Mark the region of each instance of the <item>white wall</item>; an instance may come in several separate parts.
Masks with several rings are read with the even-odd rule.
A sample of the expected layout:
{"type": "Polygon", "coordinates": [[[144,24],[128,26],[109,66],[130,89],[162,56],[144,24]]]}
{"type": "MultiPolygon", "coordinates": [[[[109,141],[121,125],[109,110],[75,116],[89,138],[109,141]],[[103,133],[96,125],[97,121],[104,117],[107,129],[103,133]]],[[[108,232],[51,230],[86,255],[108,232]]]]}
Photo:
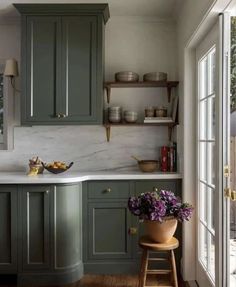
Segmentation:
{"type": "MultiPolygon", "coordinates": [[[[26,168],[28,160],[32,155],[37,154],[45,160],[56,160],[76,161],[74,169],[79,170],[87,170],[132,168],[137,164],[130,158],[131,154],[144,158],[157,158],[159,154],[159,147],[168,143],[168,135],[167,128],[155,127],[141,127],[131,128],[117,127],[111,130],[111,143],[106,143],[105,128],[98,126],[94,127],[90,126],[82,127],[16,127],[14,134],[14,151],[1,151],[0,171],[12,169],[21,170],[26,168]]],[[[105,59],[106,75],[106,80],[112,80],[114,73],[120,70],[133,70],[142,76],[144,72],[159,71],[164,71],[168,73],[170,79],[176,79],[177,68],[176,60],[177,56],[176,27],[174,23],[153,18],[131,17],[116,17],[111,18],[106,27],[105,59]]],[[[112,90],[112,96],[113,104],[123,98],[125,102],[123,105],[125,109],[129,108],[143,110],[150,102],[167,104],[166,90],[149,89],[136,89],[112,90]],[[132,103],[137,103],[143,98],[143,107],[132,105],[132,103]]],[[[0,25],[0,37],[4,34],[4,41],[0,40],[0,53],[4,58],[13,57],[20,59],[20,29],[19,25],[12,26],[0,25]]],[[[15,95],[16,100],[15,109],[16,118],[19,123],[19,95],[15,95]]]]}

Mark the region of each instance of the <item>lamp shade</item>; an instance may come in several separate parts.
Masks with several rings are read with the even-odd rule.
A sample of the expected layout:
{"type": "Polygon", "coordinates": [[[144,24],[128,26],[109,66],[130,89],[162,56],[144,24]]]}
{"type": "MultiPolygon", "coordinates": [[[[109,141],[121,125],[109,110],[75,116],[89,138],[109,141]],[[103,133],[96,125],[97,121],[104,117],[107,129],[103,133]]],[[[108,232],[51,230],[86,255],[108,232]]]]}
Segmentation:
{"type": "Polygon", "coordinates": [[[8,59],[7,61],[6,59],[5,72],[4,70],[4,75],[10,77],[14,77],[18,76],[18,65],[16,60],[14,59],[8,59]]]}

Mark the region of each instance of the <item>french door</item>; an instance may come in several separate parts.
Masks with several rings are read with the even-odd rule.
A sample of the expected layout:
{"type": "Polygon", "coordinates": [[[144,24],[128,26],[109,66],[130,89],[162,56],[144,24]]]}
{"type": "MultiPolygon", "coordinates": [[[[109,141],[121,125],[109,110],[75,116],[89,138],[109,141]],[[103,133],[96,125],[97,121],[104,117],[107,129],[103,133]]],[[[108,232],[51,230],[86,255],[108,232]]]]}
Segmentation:
{"type": "Polygon", "coordinates": [[[207,35],[197,48],[196,51],[197,77],[197,164],[197,232],[198,236],[197,243],[197,281],[200,287],[219,286],[221,279],[220,264],[221,250],[220,245],[221,237],[218,235],[221,234],[221,216],[220,207],[222,203],[220,193],[218,173],[217,171],[219,164],[217,158],[219,147],[219,133],[218,135],[220,110],[219,99],[219,70],[220,66],[219,47],[219,27],[218,22],[207,35]]]}
{"type": "Polygon", "coordinates": [[[198,174],[197,179],[198,187],[197,226],[198,230],[197,263],[197,281],[200,287],[216,286],[217,287],[236,287],[236,16],[236,11],[230,11],[233,13],[224,13],[219,16],[219,21],[209,33],[196,50],[197,60],[198,88],[197,92],[198,122],[198,133],[197,138],[198,154],[197,158],[198,166],[198,174]]]}

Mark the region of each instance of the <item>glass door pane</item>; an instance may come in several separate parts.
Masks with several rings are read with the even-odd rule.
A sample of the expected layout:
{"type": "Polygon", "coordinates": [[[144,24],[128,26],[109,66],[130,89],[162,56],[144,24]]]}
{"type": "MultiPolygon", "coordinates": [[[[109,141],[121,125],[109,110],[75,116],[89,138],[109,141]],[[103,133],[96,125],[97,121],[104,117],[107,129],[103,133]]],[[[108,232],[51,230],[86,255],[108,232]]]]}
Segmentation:
{"type": "Polygon", "coordinates": [[[203,56],[198,63],[199,86],[198,99],[198,112],[199,110],[198,124],[199,130],[198,135],[198,148],[199,152],[198,159],[199,168],[198,177],[198,203],[198,237],[199,247],[198,258],[202,268],[214,287],[215,275],[215,221],[214,217],[215,207],[215,175],[216,169],[215,160],[216,156],[215,151],[215,130],[216,122],[215,99],[215,63],[216,47],[212,46],[203,56]]]}

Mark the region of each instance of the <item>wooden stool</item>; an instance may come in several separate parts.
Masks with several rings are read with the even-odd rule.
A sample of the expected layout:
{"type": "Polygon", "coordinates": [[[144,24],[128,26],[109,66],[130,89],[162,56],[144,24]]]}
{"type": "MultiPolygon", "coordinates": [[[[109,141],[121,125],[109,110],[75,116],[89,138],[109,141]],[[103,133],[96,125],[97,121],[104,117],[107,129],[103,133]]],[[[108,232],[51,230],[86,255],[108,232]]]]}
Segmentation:
{"type": "MultiPolygon", "coordinates": [[[[173,285],[174,287],[178,287],[178,283],[177,276],[175,260],[174,249],[178,248],[179,244],[179,241],[175,238],[173,237],[169,242],[165,243],[156,243],[150,240],[147,236],[142,236],[139,241],[139,245],[143,250],[141,265],[139,284],[139,287],[148,287],[146,284],[146,278],[148,274],[171,274],[172,276],[173,285]],[[148,265],[149,261],[169,261],[171,266],[171,269],[166,270],[158,269],[148,269],[148,265]],[[159,257],[151,258],[149,256],[149,251],[160,252],[170,251],[169,258],[170,259],[164,258],[157,258],[159,257]]],[[[162,286],[157,286],[160,287],[162,286]]]]}

